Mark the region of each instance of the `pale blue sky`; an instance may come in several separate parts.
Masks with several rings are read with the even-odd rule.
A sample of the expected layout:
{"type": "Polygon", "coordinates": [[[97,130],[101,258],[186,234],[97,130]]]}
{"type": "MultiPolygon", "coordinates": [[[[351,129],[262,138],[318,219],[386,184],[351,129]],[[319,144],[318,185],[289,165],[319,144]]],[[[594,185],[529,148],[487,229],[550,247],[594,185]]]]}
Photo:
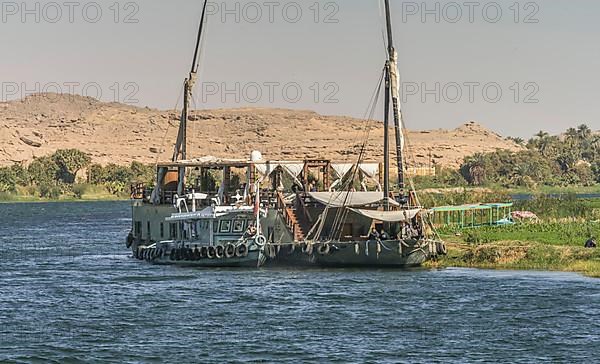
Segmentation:
{"type": "MultiPolygon", "coordinates": [[[[505,135],[529,136],[541,129],[557,132],[583,122],[600,130],[600,104],[597,100],[600,77],[600,23],[596,18],[600,11],[600,3],[593,0],[548,0],[517,3],[520,10],[516,19],[514,0],[476,3],[472,20],[467,6],[459,2],[463,17],[454,24],[458,9],[448,1],[427,1],[427,8],[434,11],[422,22],[421,2],[391,0],[394,19],[394,29],[404,87],[412,91],[404,104],[407,127],[413,129],[451,128],[470,120],[476,120],[505,135]],[[497,87],[503,91],[500,102],[492,103],[497,87]],[[472,103],[469,99],[469,88],[465,83],[475,83],[472,103]],[[523,102],[532,91],[537,103],[523,102]],[[422,100],[422,87],[434,90],[422,100]],[[455,104],[457,85],[464,95],[455,104]],[[482,95],[484,85],[488,85],[488,95],[482,95]],[[497,8],[502,9],[502,16],[496,17],[497,8]],[[517,82],[521,91],[515,95],[517,82]],[[437,92],[441,102],[435,102],[437,92]]],[[[382,36],[382,24],[377,0],[299,1],[274,1],[272,20],[265,2],[233,1],[225,0],[214,6],[208,23],[200,76],[201,85],[196,88],[197,95],[210,86],[215,94],[197,96],[196,105],[200,108],[263,106],[314,110],[324,114],[363,116],[385,58],[382,36]],[[222,21],[222,2],[232,9],[239,3],[239,23],[231,13],[222,21]],[[238,81],[240,102],[213,87],[234,89],[238,81]],[[289,18],[294,18],[298,8],[303,14],[295,24],[284,19],[284,7],[289,18]],[[247,4],[258,4],[264,14],[255,24],[256,9],[247,4]],[[297,102],[293,100],[298,85],[303,95],[297,102]],[[293,86],[284,97],[283,85],[293,86]],[[264,95],[257,100],[256,84],[264,95]],[[275,91],[272,102],[268,96],[268,90],[275,91]],[[334,95],[328,104],[327,97],[332,91],[334,95]],[[321,10],[316,14],[315,2],[321,10]],[[334,22],[326,22],[327,14],[334,22]]],[[[64,92],[70,82],[80,83],[74,89],[80,93],[93,82],[100,86],[103,100],[133,101],[126,96],[134,90],[138,106],[173,108],[181,91],[181,84],[189,69],[202,1],[170,1],[146,0],[131,4],[126,1],[116,3],[120,10],[117,17],[114,0],[97,2],[103,14],[95,24],[96,4],[84,1],[73,7],[72,20],[68,8],[61,4],[62,15],[45,3],[26,2],[29,13],[18,3],[3,2],[0,26],[3,51],[0,60],[0,77],[3,99],[13,99],[38,87],[52,90],[56,82],[64,92]],[[125,23],[127,15],[138,23],[125,23]]],[[[93,97],[96,87],[88,87],[86,91],[93,97]]]]}

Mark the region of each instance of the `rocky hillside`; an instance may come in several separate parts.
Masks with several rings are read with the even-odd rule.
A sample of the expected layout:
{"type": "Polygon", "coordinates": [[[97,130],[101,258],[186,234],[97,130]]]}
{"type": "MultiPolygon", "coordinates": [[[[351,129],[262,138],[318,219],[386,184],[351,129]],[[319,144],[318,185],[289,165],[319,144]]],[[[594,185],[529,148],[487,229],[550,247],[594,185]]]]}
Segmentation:
{"type": "MultiPolygon", "coordinates": [[[[57,149],[76,148],[89,153],[95,162],[103,164],[110,163],[128,164],[134,160],[149,163],[170,158],[178,127],[177,112],[135,107],[116,103],[104,103],[91,98],[69,95],[44,94],[29,97],[23,100],[0,103],[0,165],[31,161],[34,157],[49,154],[57,149]]],[[[324,116],[308,111],[273,109],[249,109],[199,110],[191,113],[188,133],[188,153],[192,156],[214,155],[219,157],[246,158],[252,150],[260,150],[267,159],[284,159],[323,158],[335,160],[351,160],[364,139],[365,121],[346,117],[324,116]]],[[[454,130],[410,131],[408,137],[411,153],[408,161],[414,165],[429,166],[430,156],[439,165],[457,167],[464,157],[474,153],[505,149],[517,150],[519,146],[474,122],[470,122],[454,130]]],[[[367,158],[372,161],[381,158],[383,128],[381,123],[372,122],[367,158]]]]}

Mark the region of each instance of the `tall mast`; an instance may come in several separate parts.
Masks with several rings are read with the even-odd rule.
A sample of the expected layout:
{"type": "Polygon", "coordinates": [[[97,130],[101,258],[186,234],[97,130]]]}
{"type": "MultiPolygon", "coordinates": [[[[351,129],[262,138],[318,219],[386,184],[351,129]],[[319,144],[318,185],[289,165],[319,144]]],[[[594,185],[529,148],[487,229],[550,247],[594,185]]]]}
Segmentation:
{"type": "Polygon", "coordinates": [[[390,73],[389,71],[390,67],[389,62],[386,62],[385,71],[385,89],[384,112],[384,210],[389,212],[390,208],[389,200],[390,192],[390,175],[389,140],[389,123],[390,101],[390,73]]]}
{"type": "MultiPolygon", "coordinates": [[[[388,46],[388,54],[389,58],[386,64],[387,79],[389,79],[389,83],[386,83],[386,96],[391,96],[391,100],[393,109],[395,131],[398,179],[398,189],[405,189],[404,168],[403,156],[404,142],[402,115],[400,107],[399,86],[399,77],[397,57],[397,53],[394,46],[393,39],[393,32],[389,0],[384,0],[385,6],[387,34],[388,46]]],[[[389,118],[389,97],[386,97],[386,118],[389,118]]],[[[386,158],[389,158],[389,150],[386,150],[386,158]]],[[[385,133],[388,133],[389,124],[387,125],[385,133]]]]}
{"type": "MultiPolygon", "coordinates": [[[[186,161],[187,157],[187,125],[190,101],[192,98],[192,93],[197,77],[199,53],[205,20],[206,11],[208,0],[205,0],[204,3],[198,32],[193,59],[190,72],[184,83],[184,97],[182,110],[180,120],[180,124],[176,143],[172,159],[175,162],[181,159],[186,161]]],[[[180,167],[178,171],[179,176],[177,193],[181,196],[184,192],[185,188],[185,167],[180,167]]]]}
{"type": "Polygon", "coordinates": [[[190,72],[188,78],[185,79],[184,84],[184,95],[183,106],[180,121],[180,125],[176,144],[172,160],[177,162],[180,158],[184,160],[187,159],[187,124],[190,101],[192,97],[192,93],[197,77],[198,65],[198,60],[205,19],[208,0],[205,0],[204,3],[198,32],[193,59],[190,72]]]}

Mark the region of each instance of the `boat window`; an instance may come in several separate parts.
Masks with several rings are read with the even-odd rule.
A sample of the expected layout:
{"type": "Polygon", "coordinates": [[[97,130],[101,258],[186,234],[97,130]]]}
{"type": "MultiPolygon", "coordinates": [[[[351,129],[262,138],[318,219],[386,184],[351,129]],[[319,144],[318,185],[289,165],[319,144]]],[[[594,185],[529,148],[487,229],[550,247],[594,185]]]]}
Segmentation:
{"type": "Polygon", "coordinates": [[[217,233],[218,231],[218,229],[219,225],[217,221],[213,221],[213,233],[217,233]]]}
{"type": "Polygon", "coordinates": [[[237,219],[239,220],[234,220],[233,225],[233,232],[236,233],[240,233],[244,232],[245,226],[245,220],[241,220],[237,219]]]}
{"type": "Polygon", "coordinates": [[[169,229],[170,227],[170,238],[172,239],[176,239],[177,237],[177,224],[175,223],[171,223],[169,229]]]}
{"type": "Polygon", "coordinates": [[[231,230],[231,221],[229,220],[222,220],[221,222],[220,220],[220,225],[219,232],[222,233],[229,233],[231,230]]]}
{"type": "Polygon", "coordinates": [[[199,224],[202,222],[194,222],[190,224],[191,236],[194,240],[195,239],[199,237],[199,224]]]}
{"type": "Polygon", "coordinates": [[[147,223],[147,236],[149,240],[151,236],[151,225],[149,221],[147,223]]]}
{"type": "Polygon", "coordinates": [[[142,224],[141,221],[136,221],[135,224],[135,236],[137,237],[141,237],[142,224]]]}
{"type": "Polygon", "coordinates": [[[164,223],[160,223],[160,237],[163,238],[164,238],[164,223]]]}

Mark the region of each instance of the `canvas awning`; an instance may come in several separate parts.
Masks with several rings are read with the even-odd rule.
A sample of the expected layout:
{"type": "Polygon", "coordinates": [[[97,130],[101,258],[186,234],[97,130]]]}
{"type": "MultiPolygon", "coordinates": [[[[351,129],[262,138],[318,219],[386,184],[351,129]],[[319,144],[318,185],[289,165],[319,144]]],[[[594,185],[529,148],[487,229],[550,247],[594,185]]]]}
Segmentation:
{"type": "Polygon", "coordinates": [[[394,222],[407,222],[414,218],[422,209],[418,209],[395,211],[379,211],[375,210],[353,209],[349,209],[352,211],[362,216],[364,216],[374,220],[393,223],[394,222]]]}
{"type": "Polygon", "coordinates": [[[359,169],[367,176],[374,179],[379,173],[379,164],[373,163],[364,163],[359,165],[359,169]]]}
{"type": "MultiPolygon", "coordinates": [[[[341,192],[315,192],[309,193],[310,197],[322,204],[331,207],[357,207],[364,206],[381,202],[384,200],[383,192],[352,192],[345,191],[341,192]]],[[[397,202],[388,198],[390,205],[398,206],[397,202]]]]}
{"type": "Polygon", "coordinates": [[[351,171],[354,166],[354,164],[344,163],[332,163],[331,166],[337,175],[337,177],[341,179],[342,178],[351,171]]]}
{"type": "Polygon", "coordinates": [[[296,178],[303,172],[304,167],[304,163],[299,162],[281,161],[268,161],[263,163],[255,163],[254,165],[258,173],[262,175],[263,177],[267,177],[273,173],[277,168],[282,167],[291,177],[296,178]]]}

